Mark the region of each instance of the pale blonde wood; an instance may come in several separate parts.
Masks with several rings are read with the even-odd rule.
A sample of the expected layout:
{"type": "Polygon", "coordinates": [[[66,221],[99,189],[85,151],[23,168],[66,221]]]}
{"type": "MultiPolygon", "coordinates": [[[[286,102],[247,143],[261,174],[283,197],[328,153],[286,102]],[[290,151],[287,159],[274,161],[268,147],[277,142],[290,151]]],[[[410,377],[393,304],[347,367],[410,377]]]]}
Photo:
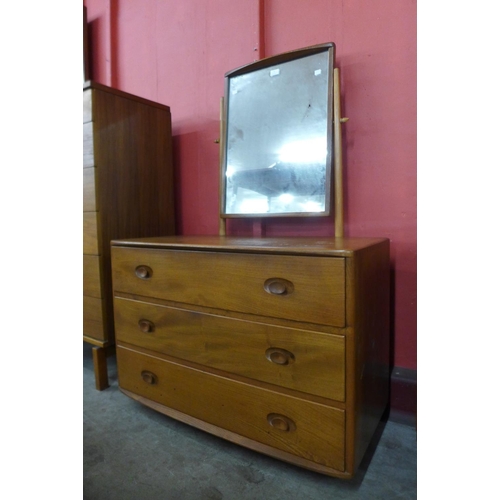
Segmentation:
{"type": "Polygon", "coordinates": [[[334,229],[335,233],[335,237],[344,237],[344,212],[343,189],[343,164],[342,143],[341,114],[341,105],[340,82],[339,69],[335,67],[334,72],[334,187],[335,225],[334,229]]]}
{"type": "Polygon", "coordinates": [[[345,326],[345,259],[338,258],[264,255],[255,255],[251,253],[165,251],[153,249],[140,249],[113,247],[113,286],[116,291],[125,291],[146,297],[156,297],[185,303],[231,310],[336,326],[345,326]],[[272,278],[282,278],[294,284],[293,293],[278,295],[267,293],[264,287],[266,281],[272,278]],[[137,279],[135,269],[142,265],[152,268],[152,279],[137,279]]]}
{"type": "Polygon", "coordinates": [[[134,393],[216,426],[316,463],[344,471],[344,411],[284,395],[279,392],[268,391],[189,368],[117,346],[118,374],[121,388],[134,393]],[[292,432],[284,432],[269,425],[267,418],[272,412],[284,415],[295,423],[296,429],[292,432]],[[157,379],[156,383],[146,383],[140,374],[145,371],[152,373],[157,379]]]}
{"type": "Polygon", "coordinates": [[[100,246],[98,227],[98,212],[83,212],[83,254],[90,255],[98,255],[102,253],[100,246]]]}
{"type": "Polygon", "coordinates": [[[151,304],[145,302],[115,298],[115,316],[116,340],[157,351],[168,355],[273,384],[339,401],[345,401],[345,337],[256,323],[151,304]],[[284,366],[269,361],[266,351],[271,348],[285,350],[293,354],[294,361],[284,366]],[[144,332],[139,323],[143,319],[155,325],[152,331],[144,332]]]}

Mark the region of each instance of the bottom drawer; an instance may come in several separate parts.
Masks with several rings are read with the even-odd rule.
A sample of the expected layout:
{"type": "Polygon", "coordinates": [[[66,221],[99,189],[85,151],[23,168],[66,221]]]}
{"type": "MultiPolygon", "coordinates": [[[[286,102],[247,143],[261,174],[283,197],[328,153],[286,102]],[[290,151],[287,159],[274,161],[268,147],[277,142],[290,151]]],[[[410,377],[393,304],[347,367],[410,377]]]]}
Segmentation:
{"type": "Polygon", "coordinates": [[[133,393],[208,423],[272,447],[339,471],[344,471],[345,412],[339,409],[289,396],[255,386],[211,374],[118,346],[117,351],[118,375],[120,387],[133,393]]]}

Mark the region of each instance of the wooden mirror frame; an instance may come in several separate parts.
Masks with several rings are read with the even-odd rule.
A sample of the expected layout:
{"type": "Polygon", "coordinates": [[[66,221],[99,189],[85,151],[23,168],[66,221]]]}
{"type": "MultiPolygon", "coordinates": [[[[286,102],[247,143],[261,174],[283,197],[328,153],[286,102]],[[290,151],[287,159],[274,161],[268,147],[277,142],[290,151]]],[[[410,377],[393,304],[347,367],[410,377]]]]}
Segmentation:
{"type": "MultiPolygon", "coordinates": [[[[332,136],[334,108],[333,81],[333,73],[335,57],[335,46],[332,42],[287,52],[260,60],[225,73],[225,96],[221,104],[221,126],[220,201],[220,216],[224,218],[273,217],[289,217],[326,216],[330,215],[332,206],[331,199],[333,172],[334,141],[332,136]],[[262,78],[262,69],[271,68],[279,73],[279,66],[289,62],[297,61],[321,53],[325,53],[327,74],[326,87],[327,95],[323,94],[326,100],[325,138],[327,146],[324,177],[324,208],[319,211],[285,211],[236,213],[227,211],[226,204],[227,182],[228,142],[229,129],[228,124],[230,99],[229,95],[231,82],[238,77],[259,73],[258,78],[262,78]]],[[[315,124],[311,122],[304,131],[310,131],[309,126],[315,124]]],[[[266,172],[267,168],[262,168],[262,172],[266,172]]]]}

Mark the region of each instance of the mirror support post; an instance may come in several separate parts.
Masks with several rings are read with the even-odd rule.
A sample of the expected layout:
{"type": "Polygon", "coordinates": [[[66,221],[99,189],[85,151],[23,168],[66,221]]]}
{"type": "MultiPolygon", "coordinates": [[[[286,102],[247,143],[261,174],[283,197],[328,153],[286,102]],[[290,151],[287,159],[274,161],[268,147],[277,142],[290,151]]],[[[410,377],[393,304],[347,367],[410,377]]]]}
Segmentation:
{"type": "Polygon", "coordinates": [[[219,222],[219,236],[226,236],[226,222],[224,218],[220,217],[219,222]]]}
{"type": "Polygon", "coordinates": [[[221,97],[220,102],[220,129],[219,150],[219,171],[221,174],[221,178],[219,184],[219,188],[221,192],[219,194],[219,205],[220,203],[219,212],[220,215],[219,220],[219,236],[226,236],[226,219],[221,216],[224,207],[222,206],[223,200],[226,196],[222,192],[223,187],[225,184],[223,177],[224,173],[223,165],[224,159],[225,135],[224,103],[224,97],[221,97]]]}
{"type": "Polygon", "coordinates": [[[334,121],[333,125],[334,129],[334,192],[335,214],[335,237],[344,237],[344,212],[343,189],[343,167],[342,144],[342,136],[341,123],[345,123],[349,118],[341,118],[341,101],[340,86],[339,69],[334,67],[334,121]]]}

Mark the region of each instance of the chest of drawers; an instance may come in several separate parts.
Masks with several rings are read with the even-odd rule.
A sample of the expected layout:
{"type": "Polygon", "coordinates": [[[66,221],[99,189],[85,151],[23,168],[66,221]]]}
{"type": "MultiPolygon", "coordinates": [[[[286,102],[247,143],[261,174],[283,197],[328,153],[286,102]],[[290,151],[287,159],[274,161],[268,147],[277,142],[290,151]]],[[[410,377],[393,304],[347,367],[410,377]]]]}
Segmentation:
{"type": "Polygon", "coordinates": [[[297,238],[247,239],[228,237],[178,237],[114,240],[111,246],[119,387],[125,394],[167,415],[249,448],[321,473],[346,478],[354,476],[388,401],[389,365],[389,241],[384,239],[297,238]]]}
{"type": "Polygon", "coordinates": [[[168,107],[92,82],[87,82],[83,88],[83,340],[93,345],[93,354],[97,389],[103,389],[108,386],[106,361],[106,349],[114,344],[111,275],[110,244],[111,239],[172,234],[175,228],[174,216],[173,179],[170,111],[168,107]]]}

